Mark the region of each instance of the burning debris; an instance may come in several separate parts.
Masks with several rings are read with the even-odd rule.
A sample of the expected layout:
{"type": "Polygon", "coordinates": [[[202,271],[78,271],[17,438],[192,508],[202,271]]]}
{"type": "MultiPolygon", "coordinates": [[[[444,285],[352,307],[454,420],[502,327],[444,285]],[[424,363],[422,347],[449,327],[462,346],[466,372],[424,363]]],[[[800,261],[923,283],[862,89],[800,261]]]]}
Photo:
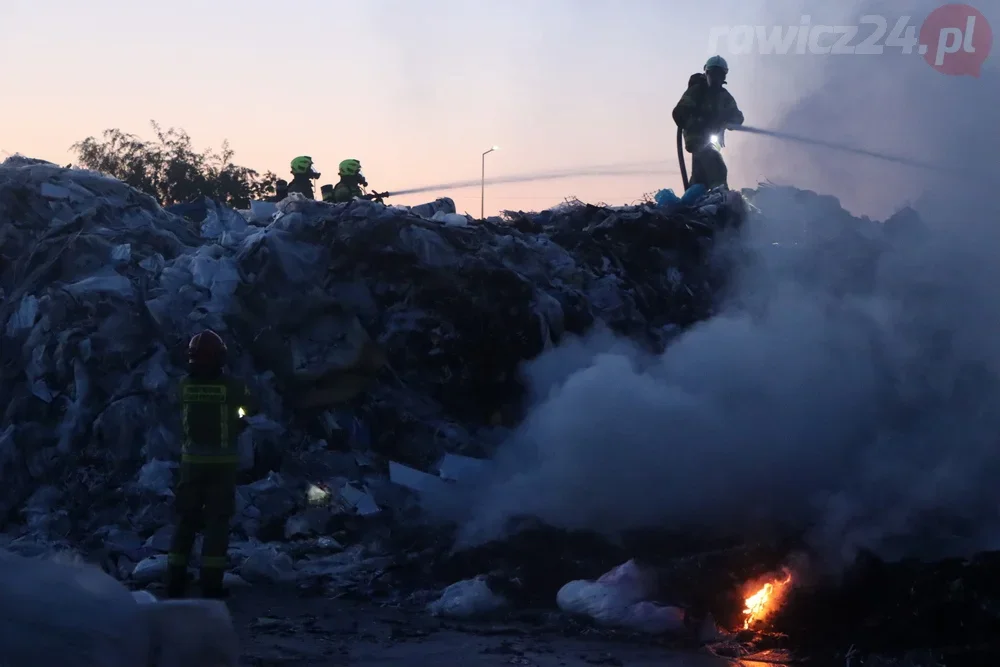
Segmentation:
{"type": "Polygon", "coordinates": [[[752,586],[748,588],[755,591],[745,599],[745,607],[743,611],[744,619],[743,630],[749,630],[754,625],[764,621],[769,616],[780,607],[782,600],[793,580],[790,570],[783,568],[783,579],[768,580],[761,585],[752,586]]]}

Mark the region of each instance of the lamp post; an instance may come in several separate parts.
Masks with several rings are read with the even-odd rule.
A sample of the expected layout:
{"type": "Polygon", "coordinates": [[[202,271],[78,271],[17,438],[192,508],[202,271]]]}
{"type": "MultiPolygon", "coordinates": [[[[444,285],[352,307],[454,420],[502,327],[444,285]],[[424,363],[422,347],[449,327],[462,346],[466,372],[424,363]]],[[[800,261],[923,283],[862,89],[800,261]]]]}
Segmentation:
{"type": "Polygon", "coordinates": [[[481,189],[481,219],[485,219],[484,211],[485,207],[485,156],[490,153],[500,149],[498,146],[492,146],[491,148],[482,153],[482,166],[481,189]]]}

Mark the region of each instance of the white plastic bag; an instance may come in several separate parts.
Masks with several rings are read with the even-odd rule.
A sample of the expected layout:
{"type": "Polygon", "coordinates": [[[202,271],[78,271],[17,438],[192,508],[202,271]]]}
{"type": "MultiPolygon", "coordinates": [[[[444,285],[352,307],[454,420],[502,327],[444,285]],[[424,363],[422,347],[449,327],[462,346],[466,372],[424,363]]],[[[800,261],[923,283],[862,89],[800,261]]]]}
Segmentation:
{"type": "Polygon", "coordinates": [[[557,604],[564,612],[589,617],[600,625],[622,628],[654,634],[683,631],[685,614],[683,609],[657,604],[646,600],[656,591],[655,575],[642,569],[631,560],[605,573],[597,581],[581,580],[571,581],[562,587],[557,594],[557,604]]]}
{"type": "Polygon", "coordinates": [[[459,581],[447,587],[437,601],[430,603],[428,609],[433,615],[451,618],[469,618],[494,612],[507,606],[507,600],[501,596],[493,592],[483,578],[478,577],[473,579],[459,581]]]}

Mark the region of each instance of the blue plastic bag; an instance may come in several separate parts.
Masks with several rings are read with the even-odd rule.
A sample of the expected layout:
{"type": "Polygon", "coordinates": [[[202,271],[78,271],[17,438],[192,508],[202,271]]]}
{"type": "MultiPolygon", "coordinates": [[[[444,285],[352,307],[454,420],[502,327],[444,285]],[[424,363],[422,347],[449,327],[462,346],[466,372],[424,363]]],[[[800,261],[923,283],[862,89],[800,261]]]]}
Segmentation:
{"type": "Polygon", "coordinates": [[[672,189],[662,189],[655,194],[654,199],[655,202],[658,207],[665,207],[678,204],[682,201],[677,196],[672,189]]]}
{"type": "Polygon", "coordinates": [[[690,186],[680,199],[680,203],[684,205],[690,205],[698,201],[701,197],[705,195],[707,191],[704,185],[698,183],[690,186]]]}

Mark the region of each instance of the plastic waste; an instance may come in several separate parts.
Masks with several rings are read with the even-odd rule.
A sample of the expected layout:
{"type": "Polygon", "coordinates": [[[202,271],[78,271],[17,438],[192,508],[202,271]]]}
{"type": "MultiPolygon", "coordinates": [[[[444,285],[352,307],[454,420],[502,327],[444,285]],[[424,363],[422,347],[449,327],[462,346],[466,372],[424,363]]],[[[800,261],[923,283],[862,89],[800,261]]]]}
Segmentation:
{"type": "Polygon", "coordinates": [[[256,224],[265,224],[271,220],[278,211],[278,207],[276,203],[272,202],[258,201],[251,201],[250,215],[249,222],[256,224]]]}
{"type": "Polygon", "coordinates": [[[166,573],[168,568],[167,556],[162,554],[156,554],[140,561],[133,570],[132,574],[132,578],[134,582],[140,585],[147,585],[156,581],[162,580],[166,573]]]}
{"type": "Polygon", "coordinates": [[[416,205],[409,207],[410,213],[426,219],[433,219],[436,213],[448,214],[451,213],[456,213],[456,209],[453,199],[445,197],[437,199],[433,202],[416,205]]]}
{"type": "Polygon", "coordinates": [[[200,223],[205,219],[209,212],[209,206],[210,200],[204,198],[200,200],[164,207],[165,210],[175,215],[200,223]]]}
{"type": "Polygon", "coordinates": [[[707,192],[705,186],[699,183],[690,186],[680,198],[680,204],[685,205],[690,205],[698,201],[707,192]]]}
{"type": "Polygon", "coordinates": [[[447,587],[442,593],[441,597],[427,606],[432,615],[452,618],[470,618],[487,614],[503,609],[508,605],[508,601],[491,590],[484,578],[479,577],[472,579],[459,581],[447,587]]]}
{"type": "Polygon", "coordinates": [[[434,214],[431,220],[442,223],[448,227],[468,227],[468,219],[466,216],[455,213],[447,213],[439,211],[434,214]]]}
{"type": "Polygon", "coordinates": [[[623,628],[653,634],[683,631],[685,614],[684,609],[657,604],[646,599],[655,594],[655,576],[641,569],[632,559],[606,573],[597,580],[575,580],[564,585],[557,594],[557,605],[565,612],[585,616],[604,626],[623,628]]]}
{"type": "Polygon", "coordinates": [[[682,201],[674,192],[672,189],[662,189],[655,194],[654,199],[655,202],[658,207],[667,207],[678,204],[682,201]]]}

